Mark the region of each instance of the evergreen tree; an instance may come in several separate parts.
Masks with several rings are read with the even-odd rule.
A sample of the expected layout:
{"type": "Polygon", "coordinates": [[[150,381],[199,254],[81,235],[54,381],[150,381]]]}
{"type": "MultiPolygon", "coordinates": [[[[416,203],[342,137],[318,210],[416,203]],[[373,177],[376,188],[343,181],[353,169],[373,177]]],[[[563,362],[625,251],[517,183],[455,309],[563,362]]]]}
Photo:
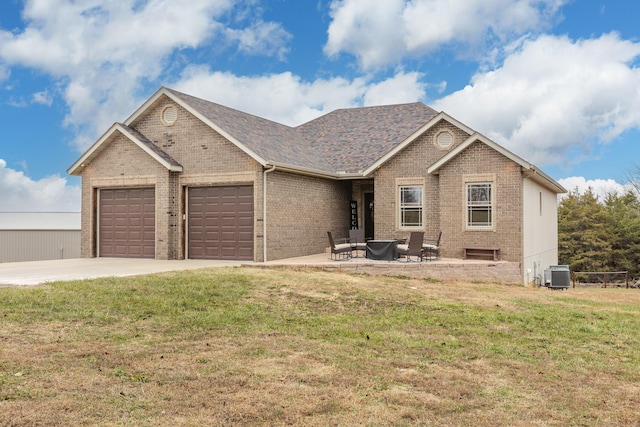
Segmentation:
{"type": "Polygon", "coordinates": [[[559,259],[560,264],[568,264],[573,271],[607,271],[612,255],[612,250],[607,210],[599,201],[597,197],[590,188],[582,196],[576,189],[560,201],[558,209],[558,219],[559,259]]]}
{"type": "Polygon", "coordinates": [[[628,191],[622,195],[612,194],[608,195],[605,201],[605,206],[607,213],[608,227],[610,231],[611,249],[610,258],[608,264],[609,271],[629,271],[630,277],[638,277],[640,260],[640,202],[633,191],[628,191]]]}

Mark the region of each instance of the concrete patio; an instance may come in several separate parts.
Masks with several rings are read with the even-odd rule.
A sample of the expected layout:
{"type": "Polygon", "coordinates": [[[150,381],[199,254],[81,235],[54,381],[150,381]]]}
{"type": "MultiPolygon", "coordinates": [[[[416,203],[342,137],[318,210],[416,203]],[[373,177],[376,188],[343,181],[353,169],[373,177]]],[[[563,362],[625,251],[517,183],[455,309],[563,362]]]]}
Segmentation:
{"type": "Polygon", "coordinates": [[[510,284],[521,283],[518,263],[451,259],[443,259],[419,262],[408,262],[404,260],[390,261],[371,260],[363,257],[356,257],[344,260],[332,260],[328,252],[313,255],[259,263],[243,261],[195,260],[166,260],[119,258],[88,258],[10,263],[0,263],[0,286],[38,285],[47,282],[86,279],[102,277],[122,277],[173,271],[236,266],[249,266],[265,268],[295,267],[306,268],[316,268],[331,271],[340,271],[361,274],[399,276],[445,280],[467,280],[487,281],[510,284]]]}
{"type": "Polygon", "coordinates": [[[318,268],[325,270],[334,270],[361,274],[401,276],[420,278],[431,278],[439,280],[465,280],[484,281],[508,284],[521,284],[522,280],[518,263],[500,261],[466,260],[450,258],[442,258],[437,260],[417,262],[417,261],[408,262],[404,259],[392,261],[371,260],[361,256],[343,260],[331,260],[329,252],[320,254],[252,264],[254,266],[270,267],[279,266],[318,268]]]}

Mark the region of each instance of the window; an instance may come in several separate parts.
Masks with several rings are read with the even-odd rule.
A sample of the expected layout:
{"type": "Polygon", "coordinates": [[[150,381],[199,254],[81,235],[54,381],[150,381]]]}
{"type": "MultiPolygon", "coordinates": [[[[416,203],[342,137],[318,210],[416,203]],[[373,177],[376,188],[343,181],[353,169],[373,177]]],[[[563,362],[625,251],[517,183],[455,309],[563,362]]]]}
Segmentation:
{"type": "Polygon", "coordinates": [[[423,194],[423,190],[422,186],[400,186],[399,190],[400,200],[400,227],[407,228],[419,228],[423,226],[422,218],[423,208],[422,204],[423,194]]]}
{"type": "Polygon", "coordinates": [[[472,228],[491,228],[493,224],[492,207],[492,183],[467,183],[467,227],[472,228]]]}

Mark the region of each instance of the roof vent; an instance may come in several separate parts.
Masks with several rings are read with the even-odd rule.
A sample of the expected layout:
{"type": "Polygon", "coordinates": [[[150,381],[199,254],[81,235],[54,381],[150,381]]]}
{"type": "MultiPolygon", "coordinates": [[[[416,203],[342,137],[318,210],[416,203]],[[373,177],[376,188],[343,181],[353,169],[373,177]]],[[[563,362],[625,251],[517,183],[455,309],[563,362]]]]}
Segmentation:
{"type": "Polygon", "coordinates": [[[447,131],[443,131],[438,134],[436,138],[436,143],[442,148],[448,148],[453,142],[453,137],[451,133],[447,131]]]}
{"type": "Polygon", "coordinates": [[[163,123],[167,126],[171,126],[176,122],[177,118],[177,112],[176,108],[172,106],[168,106],[162,111],[161,118],[163,123]]]}

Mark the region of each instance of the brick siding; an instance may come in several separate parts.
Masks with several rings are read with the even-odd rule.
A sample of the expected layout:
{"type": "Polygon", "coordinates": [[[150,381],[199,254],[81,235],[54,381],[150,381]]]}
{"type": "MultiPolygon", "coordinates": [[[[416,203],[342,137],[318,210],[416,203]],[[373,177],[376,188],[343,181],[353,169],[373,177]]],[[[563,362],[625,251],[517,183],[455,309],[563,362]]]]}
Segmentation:
{"type": "Polygon", "coordinates": [[[261,236],[262,220],[262,167],[245,153],[186,110],[165,97],[159,102],[150,108],[130,126],[156,144],[183,166],[183,173],[170,172],[148,154],[119,133],[115,133],[112,141],[107,141],[99,155],[85,167],[82,173],[82,257],[96,257],[97,188],[149,186],[155,187],[156,207],[156,259],[182,259],[185,255],[185,223],[183,219],[185,212],[185,186],[253,184],[255,209],[254,230],[260,230],[260,239],[254,239],[256,260],[260,260],[262,255],[262,240],[261,236]],[[178,110],[178,120],[171,126],[166,126],[161,119],[162,112],[169,104],[178,110]]]}
{"type": "Polygon", "coordinates": [[[522,176],[519,165],[482,143],[474,143],[441,169],[439,175],[440,192],[443,196],[440,201],[441,208],[440,223],[446,243],[443,247],[443,257],[462,258],[463,247],[500,247],[500,260],[515,262],[522,262],[522,193],[523,189],[522,176]],[[493,217],[494,226],[492,230],[468,230],[466,226],[466,191],[465,182],[474,181],[473,177],[490,175],[494,181],[494,194],[493,217]]]}
{"type": "MultiPolygon", "coordinates": [[[[427,168],[445,155],[452,149],[464,142],[469,136],[466,132],[453,126],[447,122],[441,121],[426,132],[384,165],[375,174],[375,230],[376,238],[408,238],[412,229],[401,229],[398,218],[399,211],[397,190],[399,183],[421,182],[424,186],[423,195],[423,228],[416,231],[424,231],[427,239],[436,238],[438,233],[442,229],[441,220],[442,215],[440,199],[442,192],[437,175],[431,175],[427,174],[427,168]],[[453,142],[448,149],[443,149],[435,143],[436,135],[445,130],[450,132],[453,136],[453,142]]],[[[442,247],[446,252],[447,243],[442,247]]],[[[444,238],[449,238],[443,233],[444,238]]]]}
{"type": "Polygon", "coordinates": [[[268,260],[273,260],[322,253],[329,245],[326,231],[332,231],[335,238],[343,238],[348,236],[349,222],[349,203],[351,195],[351,184],[347,182],[276,172],[267,175],[268,196],[267,211],[268,260]]]}

